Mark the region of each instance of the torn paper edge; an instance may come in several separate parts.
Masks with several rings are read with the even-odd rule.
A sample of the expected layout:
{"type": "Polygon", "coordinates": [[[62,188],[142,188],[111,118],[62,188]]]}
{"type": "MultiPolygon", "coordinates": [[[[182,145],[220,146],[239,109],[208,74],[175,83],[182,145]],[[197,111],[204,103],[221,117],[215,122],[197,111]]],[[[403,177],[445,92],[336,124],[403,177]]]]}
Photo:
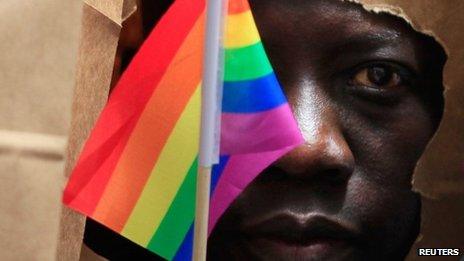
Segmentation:
{"type": "MultiPolygon", "coordinates": [[[[447,59],[444,66],[443,73],[443,96],[445,100],[447,95],[446,95],[448,88],[444,74],[448,64],[448,58],[450,55],[449,49],[442,39],[433,32],[419,25],[412,20],[404,11],[401,7],[396,6],[389,4],[371,4],[363,3],[362,0],[341,0],[343,1],[350,2],[358,4],[363,7],[367,11],[372,12],[378,14],[385,13],[402,19],[410,25],[416,31],[431,37],[442,47],[445,52],[447,59]]],[[[417,163],[411,180],[412,188],[413,191],[420,194],[420,195],[430,199],[438,199],[439,195],[438,193],[423,191],[415,186],[415,181],[417,173],[418,165],[422,158],[420,158],[417,163]]],[[[443,123],[443,121],[441,121],[434,134],[432,138],[431,138],[423,152],[423,155],[428,151],[431,145],[435,140],[438,133],[439,133],[443,123]]],[[[446,105],[444,108],[443,115],[447,114],[446,113],[446,105]]]]}
{"type": "MultiPolygon", "coordinates": [[[[404,11],[401,7],[388,4],[371,4],[363,3],[362,0],[341,0],[343,1],[352,2],[358,4],[363,7],[366,11],[373,12],[378,14],[385,13],[402,19],[409,24],[412,28],[418,32],[432,37],[443,49],[447,57],[443,71],[443,78],[442,82],[443,88],[443,98],[446,99],[446,93],[449,88],[446,83],[445,72],[449,62],[450,53],[449,49],[442,39],[430,30],[426,29],[414,22],[412,20],[404,11]]],[[[421,190],[415,186],[415,179],[418,174],[418,165],[422,158],[422,156],[418,161],[415,167],[411,181],[412,187],[412,191],[418,193],[423,197],[433,200],[439,199],[439,195],[421,190]]],[[[416,245],[423,240],[424,236],[422,229],[424,220],[423,219],[424,212],[421,209],[421,229],[406,259],[415,254],[414,245],[416,245]]],[[[429,149],[431,145],[435,140],[443,124],[443,118],[437,129],[424,150],[422,155],[424,155],[429,149]]],[[[444,108],[443,115],[446,113],[446,105],[444,108]]]]}

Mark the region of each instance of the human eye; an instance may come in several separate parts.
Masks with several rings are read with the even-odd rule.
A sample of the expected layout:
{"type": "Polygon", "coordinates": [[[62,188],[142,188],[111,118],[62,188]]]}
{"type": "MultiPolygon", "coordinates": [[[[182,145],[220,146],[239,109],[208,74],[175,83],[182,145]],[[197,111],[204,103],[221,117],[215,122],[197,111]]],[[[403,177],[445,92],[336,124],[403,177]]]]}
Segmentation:
{"type": "Polygon", "coordinates": [[[366,99],[373,102],[390,104],[399,101],[403,94],[404,94],[412,87],[413,81],[413,73],[407,68],[401,65],[389,62],[372,62],[355,67],[350,73],[348,81],[348,88],[349,92],[363,99],[366,99]]]}

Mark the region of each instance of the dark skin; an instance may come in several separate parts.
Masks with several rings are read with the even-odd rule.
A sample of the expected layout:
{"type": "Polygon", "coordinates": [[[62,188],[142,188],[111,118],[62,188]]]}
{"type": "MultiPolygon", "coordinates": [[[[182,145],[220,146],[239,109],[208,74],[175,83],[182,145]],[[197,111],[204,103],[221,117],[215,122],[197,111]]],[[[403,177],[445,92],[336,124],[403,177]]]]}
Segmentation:
{"type": "MultiPolygon", "coordinates": [[[[403,260],[420,230],[420,196],[412,191],[411,180],[415,165],[439,124],[443,106],[441,76],[446,56],[440,46],[430,38],[416,32],[402,20],[389,15],[369,13],[356,4],[333,0],[250,0],[252,10],[267,53],[292,108],[306,142],[283,157],[257,177],[240,195],[221,218],[208,241],[208,260],[403,260]]],[[[131,258],[159,260],[154,255],[90,221],[86,230],[86,243],[99,253],[110,258],[131,258]]],[[[149,9],[142,0],[143,18],[149,9]]]]}
{"type": "Polygon", "coordinates": [[[433,41],[417,33],[401,20],[388,15],[379,15],[366,12],[358,5],[339,1],[315,0],[252,0],[250,3],[266,50],[295,114],[306,143],[286,155],[265,171],[243,191],[222,217],[209,240],[208,259],[216,260],[401,260],[407,253],[419,232],[420,197],[411,190],[411,178],[415,165],[437,127],[442,110],[441,77],[444,53],[433,41]]]}

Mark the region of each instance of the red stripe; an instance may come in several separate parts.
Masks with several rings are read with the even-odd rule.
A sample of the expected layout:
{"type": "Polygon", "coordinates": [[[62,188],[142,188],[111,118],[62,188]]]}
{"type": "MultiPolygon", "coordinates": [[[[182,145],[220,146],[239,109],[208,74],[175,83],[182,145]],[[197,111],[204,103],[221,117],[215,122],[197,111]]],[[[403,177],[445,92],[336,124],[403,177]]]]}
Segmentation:
{"type": "Polygon", "coordinates": [[[72,206],[78,207],[80,211],[88,215],[92,214],[103,192],[107,182],[136,123],[148,100],[164,74],[167,68],[204,8],[204,0],[177,0],[157,25],[134,58],[126,71],[122,76],[94,128],[81,154],[77,165],[72,174],[64,195],[64,203],[68,204],[72,202],[72,206]],[[79,195],[84,188],[90,192],[86,195],[79,195]],[[100,174],[99,169],[103,166],[104,172],[100,174]],[[102,175],[97,178],[93,175],[102,175]]]}
{"type": "Polygon", "coordinates": [[[237,14],[245,12],[251,9],[249,5],[248,0],[229,0],[228,14],[237,14]]]}
{"type": "MultiPolygon", "coordinates": [[[[124,148],[124,141],[117,143],[117,141],[121,136],[118,131],[115,136],[107,141],[111,144],[116,144],[116,146],[113,145],[111,153],[104,159],[99,159],[101,162],[101,166],[86,180],[73,179],[73,182],[68,184],[68,186],[65,191],[63,200],[69,207],[73,208],[86,215],[91,216],[95,204],[93,204],[96,191],[103,191],[105,188],[107,180],[111,177],[112,171],[115,167],[119,156],[124,148]]],[[[95,157],[101,157],[97,150],[93,155],[83,162],[78,164],[75,170],[75,173],[86,173],[85,171],[87,166],[93,167],[92,163],[95,161],[95,157]]],[[[104,146],[99,150],[103,151],[108,149],[108,146],[104,146]]],[[[122,131],[127,131],[126,129],[122,129],[122,131]]]]}
{"type": "Polygon", "coordinates": [[[94,212],[93,217],[118,232],[122,230],[140,196],[163,149],[192,95],[198,87],[201,80],[204,34],[204,14],[198,20],[183,43],[142,113],[122,153],[105,190],[94,212]]]}

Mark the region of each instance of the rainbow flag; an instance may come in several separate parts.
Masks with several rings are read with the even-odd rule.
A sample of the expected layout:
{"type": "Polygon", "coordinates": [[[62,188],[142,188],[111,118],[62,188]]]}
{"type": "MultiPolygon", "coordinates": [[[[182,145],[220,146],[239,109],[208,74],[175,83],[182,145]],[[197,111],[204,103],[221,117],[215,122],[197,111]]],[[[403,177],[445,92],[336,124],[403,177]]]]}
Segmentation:
{"type": "MultiPolygon", "coordinates": [[[[191,260],[191,255],[198,151],[200,130],[200,93],[205,23],[205,0],[177,0],[161,20],[134,58],[110,97],[84,147],[64,193],[63,200],[66,205],[92,218],[140,245],[169,260],[191,260]]],[[[240,192],[267,166],[303,141],[290,109],[266,55],[253,19],[247,0],[230,0],[225,41],[225,67],[220,149],[221,153],[220,163],[213,168],[209,232],[213,229],[218,219],[240,192]]]]}

